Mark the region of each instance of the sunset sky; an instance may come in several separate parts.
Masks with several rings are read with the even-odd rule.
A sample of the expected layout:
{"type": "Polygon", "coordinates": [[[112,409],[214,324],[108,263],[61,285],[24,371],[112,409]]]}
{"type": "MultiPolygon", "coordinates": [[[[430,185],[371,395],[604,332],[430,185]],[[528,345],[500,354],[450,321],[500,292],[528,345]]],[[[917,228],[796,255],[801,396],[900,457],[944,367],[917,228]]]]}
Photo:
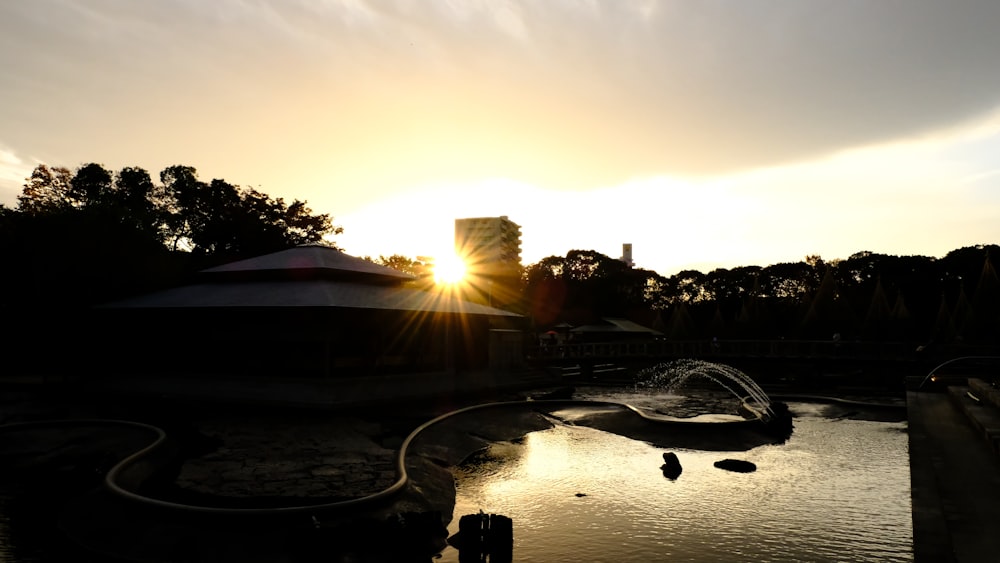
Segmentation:
{"type": "Polygon", "coordinates": [[[620,256],[622,243],[633,243],[636,265],[670,276],[679,270],[795,262],[810,254],[839,259],[859,251],[940,256],[955,248],[1000,240],[1000,2],[903,0],[577,1],[159,0],[11,0],[0,3],[0,202],[12,207],[25,179],[38,163],[74,168],[95,161],[113,170],[136,165],[155,175],[171,164],[193,165],[203,181],[219,178],[287,199],[306,199],[314,211],[330,213],[345,232],[334,241],[351,255],[439,255],[452,247],[454,218],[506,215],[522,226],[524,264],[579,248],[620,256]]]}

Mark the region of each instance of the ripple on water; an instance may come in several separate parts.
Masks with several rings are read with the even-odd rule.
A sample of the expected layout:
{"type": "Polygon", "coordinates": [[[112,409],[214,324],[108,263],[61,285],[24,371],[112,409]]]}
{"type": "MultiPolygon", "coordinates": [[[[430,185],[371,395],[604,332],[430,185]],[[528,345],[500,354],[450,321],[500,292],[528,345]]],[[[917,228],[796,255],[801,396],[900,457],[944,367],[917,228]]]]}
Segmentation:
{"type": "MultiPolygon", "coordinates": [[[[521,445],[505,446],[505,461],[483,472],[471,467],[459,473],[455,516],[482,511],[507,515],[514,520],[516,561],[577,561],[601,555],[623,563],[655,560],[690,561],[750,560],[757,561],[912,561],[909,477],[906,436],[897,423],[805,418],[796,420],[796,432],[784,445],[759,447],[747,452],[708,452],[676,449],[684,470],[676,482],[664,478],[659,470],[664,450],[589,428],[562,426],[530,434],[521,445]],[[731,473],[712,467],[713,462],[730,456],[756,463],[759,471],[748,474],[731,473]]],[[[457,561],[457,552],[449,549],[442,556],[442,562],[457,561]]]]}

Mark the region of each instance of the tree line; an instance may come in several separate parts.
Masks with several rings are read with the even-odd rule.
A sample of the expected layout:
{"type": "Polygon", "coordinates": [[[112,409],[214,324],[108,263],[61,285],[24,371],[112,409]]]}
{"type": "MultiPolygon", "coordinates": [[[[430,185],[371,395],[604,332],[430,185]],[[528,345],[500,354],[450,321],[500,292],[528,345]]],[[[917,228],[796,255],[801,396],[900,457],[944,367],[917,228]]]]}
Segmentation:
{"type": "Polygon", "coordinates": [[[27,301],[39,305],[86,305],[178,283],[193,271],[221,263],[322,240],[324,236],[342,232],[327,214],[316,214],[300,199],[289,203],[251,188],[236,186],[221,179],[202,181],[192,166],[174,165],[161,170],[157,183],[145,169],[129,166],[115,172],[93,162],[75,170],[39,164],[25,183],[13,209],[0,205],[0,250],[10,273],[0,281],[1,305],[12,308],[27,301]]]}
{"type": "Polygon", "coordinates": [[[621,261],[593,251],[572,250],[564,256],[552,256],[525,267],[522,278],[523,310],[543,329],[559,323],[584,324],[602,317],[624,317],[656,329],[675,339],[736,338],[759,339],[821,339],[838,338],[874,341],[996,343],[1000,337],[1000,282],[990,257],[999,256],[1000,247],[991,244],[959,248],[940,258],[921,256],[892,256],[863,250],[845,259],[826,261],[819,256],[807,256],[801,262],[713,270],[707,273],[689,269],[670,276],[628,267],[621,261]]]}
{"type": "MultiPolygon", "coordinates": [[[[523,268],[521,277],[508,288],[491,286],[491,301],[524,314],[540,331],[561,323],[585,324],[604,317],[625,317],[677,339],[730,338],[829,338],[836,334],[845,339],[994,343],[1000,341],[1000,284],[992,262],[1000,247],[988,244],[955,249],[941,258],[887,255],[866,251],[830,261],[811,255],[798,262],[701,271],[687,270],[668,276],[628,265],[593,250],[571,250],[564,256],[550,256],[523,268]]],[[[327,214],[315,214],[303,200],[286,201],[218,179],[202,181],[193,167],[178,165],[163,169],[156,182],[145,169],[130,166],[114,172],[92,162],[75,170],[39,164],[25,183],[14,209],[0,205],[0,251],[7,275],[0,277],[0,308],[85,306],[182,283],[194,272],[218,264],[317,241],[342,232],[327,214]]],[[[428,286],[432,264],[394,254],[371,260],[415,275],[428,286]]]]}
{"type": "MultiPolygon", "coordinates": [[[[658,330],[671,339],[844,339],[882,342],[994,344],[1000,340],[1000,282],[990,257],[1000,256],[1000,246],[989,244],[959,248],[940,258],[921,256],[893,256],[864,250],[844,259],[824,260],[820,255],[806,256],[802,261],[708,271],[685,270],[670,276],[626,265],[623,261],[592,250],[571,250],[564,256],[550,256],[524,267],[517,287],[508,289],[513,298],[500,305],[529,317],[535,331],[542,332],[565,323],[574,326],[592,323],[608,317],[625,318],[658,330]]],[[[434,265],[399,255],[383,256],[369,260],[427,279],[434,265]]],[[[464,297],[484,302],[484,295],[473,286],[464,297]]],[[[494,287],[493,305],[505,290],[494,287]]],[[[483,285],[483,281],[472,280],[470,286],[483,285]]]]}

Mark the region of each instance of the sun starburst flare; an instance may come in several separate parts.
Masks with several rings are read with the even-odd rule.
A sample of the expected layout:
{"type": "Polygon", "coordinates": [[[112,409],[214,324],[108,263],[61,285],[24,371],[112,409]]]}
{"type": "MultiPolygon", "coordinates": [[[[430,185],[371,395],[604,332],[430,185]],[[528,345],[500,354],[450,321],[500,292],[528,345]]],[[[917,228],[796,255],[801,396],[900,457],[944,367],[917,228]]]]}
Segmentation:
{"type": "Polygon", "coordinates": [[[438,259],[434,266],[434,278],[436,283],[441,284],[454,285],[464,282],[467,269],[466,265],[462,259],[456,255],[449,255],[438,259]]]}

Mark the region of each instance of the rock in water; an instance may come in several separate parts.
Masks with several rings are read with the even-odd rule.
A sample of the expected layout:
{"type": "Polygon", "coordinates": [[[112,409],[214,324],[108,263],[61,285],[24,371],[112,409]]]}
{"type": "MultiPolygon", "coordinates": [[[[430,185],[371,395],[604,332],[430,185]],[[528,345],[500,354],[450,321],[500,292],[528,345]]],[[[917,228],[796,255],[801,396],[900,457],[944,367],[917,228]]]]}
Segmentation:
{"type": "Polygon", "coordinates": [[[732,459],[724,459],[714,463],[715,467],[729,471],[743,473],[750,473],[756,471],[757,468],[755,464],[749,461],[732,459]]]}
{"type": "Polygon", "coordinates": [[[676,454],[672,452],[667,452],[663,454],[664,463],[661,467],[664,476],[672,480],[677,478],[682,473],[682,467],[676,454]]]}

